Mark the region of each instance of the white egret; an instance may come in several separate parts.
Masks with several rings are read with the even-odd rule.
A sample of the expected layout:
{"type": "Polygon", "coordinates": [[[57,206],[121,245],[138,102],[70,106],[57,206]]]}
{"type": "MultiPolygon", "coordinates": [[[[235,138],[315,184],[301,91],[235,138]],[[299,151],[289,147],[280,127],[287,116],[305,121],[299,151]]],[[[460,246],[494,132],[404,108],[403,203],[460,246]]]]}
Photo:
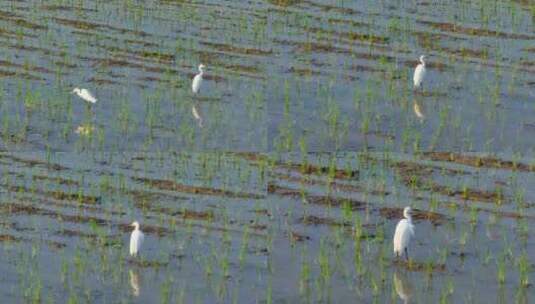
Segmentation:
{"type": "Polygon", "coordinates": [[[89,90],[83,88],[81,89],[76,87],[76,88],[73,89],[72,93],[77,95],[78,96],[82,99],[90,103],[94,104],[98,101],[97,100],[89,91],[89,90]]]}
{"type": "Polygon", "coordinates": [[[131,235],[130,242],[130,255],[133,256],[137,256],[138,253],[140,249],[144,239],[144,235],[142,231],[139,228],[140,224],[136,221],[135,221],[130,225],[134,227],[135,227],[131,235]]]}
{"type": "Polygon", "coordinates": [[[203,77],[205,66],[202,64],[200,64],[198,68],[199,72],[193,79],[192,86],[192,91],[194,94],[198,94],[200,92],[200,88],[203,81],[203,77]]]}
{"type": "Polygon", "coordinates": [[[426,72],[426,65],[425,61],[426,57],[422,54],[419,59],[420,62],[415,69],[413,78],[414,88],[417,89],[421,87],[423,88],[422,82],[423,82],[426,72]]]}
{"type": "Polygon", "coordinates": [[[412,222],[411,214],[412,216],[412,211],[411,207],[405,207],[403,213],[405,218],[399,221],[396,227],[393,242],[394,252],[396,257],[400,257],[404,252],[406,260],[408,260],[408,247],[411,239],[414,235],[414,226],[412,222]]]}

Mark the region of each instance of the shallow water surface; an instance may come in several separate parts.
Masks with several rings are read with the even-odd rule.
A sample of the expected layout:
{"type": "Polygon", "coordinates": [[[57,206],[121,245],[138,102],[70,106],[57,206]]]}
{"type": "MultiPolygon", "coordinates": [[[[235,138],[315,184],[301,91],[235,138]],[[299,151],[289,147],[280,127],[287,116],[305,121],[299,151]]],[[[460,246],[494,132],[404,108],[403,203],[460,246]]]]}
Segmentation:
{"type": "Polygon", "coordinates": [[[290,154],[278,156],[252,153],[184,153],[154,154],[134,153],[90,155],[28,153],[2,153],[0,160],[2,170],[1,265],[3,272],[1,298],[11,301],[67,298],[74,302],[193,302],[285,302],[289,301],[322,302],[371,301],[384,303],[398,300],[402,289],[410,288],[412,302],[482,302],[495,301],[506,303],[512,298],[527,304],[532,289],[534,240],[529,233],[533,228],[535,192],[528,187],[535,182],[534,167],[524,160],[511,161],[482,155],[430,153],[416,157],[405,154],[366,153],[308,154],[306,158],[290,154]],[[394,228],[406,204],[415,208],[416,238],[409,249],[412,261],[408,264],[393,257],[391,243],[394,228]],[[139,259],[128,257],[129,223],[138,218],[147,237],[139,259]]]}
{"type": "Polygon", "coordinates": [[[29,1],[0,2],[0,251],[0,299],[4,302],[133,303],[332,303],[360,302],[369,303],[532,303],[535,272],[534,208],[535,204],[534,114],[535,88],[535,6],[527,1],[175,1],[29,1]],[[392,235],[404,207],[413,206],[416,235],[410,246],[410,263],[392,257],[392,235]],[[146,239],[139,258],[128,257],[128,243],[133,220],[139,220],[146,239]],[[420,54],[426,54],[428,71],[422,92],[412,90],[412,74],[420,54]],[[208,67],[200,96],[191,95],[191,80],[201,62],[208,67]],[[89,106],[70,92],[75,87],[89,88],[99,101],[89,106]]]}

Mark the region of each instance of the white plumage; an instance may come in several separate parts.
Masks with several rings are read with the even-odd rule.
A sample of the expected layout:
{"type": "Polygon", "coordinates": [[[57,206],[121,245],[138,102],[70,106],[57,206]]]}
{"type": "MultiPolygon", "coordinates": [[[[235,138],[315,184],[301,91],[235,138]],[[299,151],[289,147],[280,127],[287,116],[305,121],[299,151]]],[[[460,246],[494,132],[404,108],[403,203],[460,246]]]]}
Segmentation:
{"type": "Polygon", "coordinates": [[[192,91],[194,94],[198,94],[200,92],[200,88],[203,81],[203,77],[204,71],[205,66],[202,64],[200,64],[198,68],[199,69],[199,73],[193,78],[192,87],[192,91]]]}
{"type": "Polygon", "coordinates": [[[86,89],[74,88],[72,92],[84,100],[90,103],[94,103],[93,104],[97,102],[97,99],[86,89]]]}
{"type": "Polygon", "coordinates": [[[143,233],[139,228],[139,222],[135,221],[130,225],[134,227],[135,227],[131,235],[130,240],[130,255],[133,256],[137,256],[138,252],[139,252],[144,239],[144,235],[143,233]]]}
{"type": "Polygon", "coordinates": [[[419,61],[420,59],[420,63],[415,69],[413,78],[414,88],[417,89],[421,87],[425,76],[426,72],[425,56],[421,55],[419,61]]]}
{"type": "Polygon", "coordinates": [[[405,253],[405,257],[408,261],[408,247],[411,239],[414,235],[414,226],[412,223],[412,219],[411,217],[412,213],[412,209],[409,207],[405,207],[403,214],[405,218],[399,221],[396,227],[393,242],[394,252],[397,257],[401,256],[405,253]]]}

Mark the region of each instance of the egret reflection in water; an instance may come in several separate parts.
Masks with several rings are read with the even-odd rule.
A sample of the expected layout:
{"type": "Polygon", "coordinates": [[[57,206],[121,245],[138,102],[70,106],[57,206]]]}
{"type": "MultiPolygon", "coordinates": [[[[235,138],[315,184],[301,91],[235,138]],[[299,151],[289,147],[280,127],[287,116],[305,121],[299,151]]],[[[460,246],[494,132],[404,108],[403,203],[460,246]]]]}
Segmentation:
{"type": "Polygon", "coordinates": [[[419,99],[414,99],[413,102],[413,109],[414,113],[421,123],[422,122],[425,120],[425,115],[423,110],[424,110],[422,106],[420,101],[417,100],[419,99]]]}
{"type": "Polygon", "coordinates": [[[140,294],[140,281],[139,274],[137,271],[137,270],[130,269],[129,272],[130,285],[131,285],[133,295],[137,298],[140,294]]]}
{"type": "Polygon", "coordinates": [[[195,119],[197,122],[200,128],[204,127],[203,126],[203,119],[199,110],[199,106],[195,104],[193,104],[192,109],[192,114],[195,119]]]}
{"type": "Polygon", "coordinates": [[[95,127],[91,124],[81,124],[76,128],[74,132],[77,134],[81,136],[90,136],[95,131],[95,127]]]}
{"type": "Polygon", "coordinates": [[[410,299],[412,298],[413,292],[413,287],[407,276],[404,272],[400,272],[396,270],[393,275],[393,281],[395,290],[398,295],[403,301],[405,303],[409,303],[410,299]]]}

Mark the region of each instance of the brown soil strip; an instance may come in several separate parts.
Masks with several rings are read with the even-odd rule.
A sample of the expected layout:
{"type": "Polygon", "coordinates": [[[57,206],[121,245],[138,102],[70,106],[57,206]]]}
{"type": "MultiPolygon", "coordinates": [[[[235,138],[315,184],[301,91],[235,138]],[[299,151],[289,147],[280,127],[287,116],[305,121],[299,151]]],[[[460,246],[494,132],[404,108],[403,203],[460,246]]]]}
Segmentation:
{"type": "Polygon", "coordinates": [[[314,204],[323,205],[334,207],[340,207],[347,203],[350,206],[352,210],[363,209],[367,204],[363,202],[357,200],[346,198],[333,197],[317,195],[311,195],[301,191],[293,189],[280,186],[273,183],[268,183],[268,193],[273,194],[284,196],[302,197],[308,203],[314,204]]]}
{"type": "Polygon", "coordinates": [[[464,27],[457,24],[440,22],[427,21],[418,21],[418,23],[430,26],[434,28],[453,33],[460,33],[472,36],[486,36],[503,38],[510,39],[514,39],[531,40],[535,38],[535,36],[523,34],[512,33],[508,33],[500,32],[492,30],[464,27]]]}
{"type": "Polygon", "coordinates": [[[131,30],[129,29],[116,27],[105,24],[94,23],[71,19],[56,17],[51,18],[57,23],[63,25],[71,27],[77,29],[86,31],[89,30],[98,30],[107,31],[111,30],[123,34],[131,34],[135,36],[147,37],[148,36],[154,36],[144,31],[131,30]]]}
{"type": "Polygon", "coordinates": [[[294,231],[289,231],[289,237],[292,242],[303,242],[311,239],[310,237],[300,233],[298,233],[294,231]]]}
{"type": "Polygon", "coordinates": [[[65,230],[58,231],[54,234],[64,237],[80,238],[84,238],[90,240],[94,244],[98,246],[106,246],[106,247],[110,246],[119,245],[122,243],[122,237],[119,235],[111,235],[99,236],[95,234],[89,233],[80,232],[80,231],[64,229],[65,230]]]}
{"type": "Polygon", "coordinates": [[[155,206],[152,202],[153,201],[137,201],[134,203],[136,207],[142,210],[148,210],[155,213],[160,214],[165,214],[169,216],[177,216],[183,219],[188,219],[208,221],[212,221],[215,216],[213,210],[203,211],[198,211],[186,209],[177,210],[172,208],[162,207],[155,206]]]}
{"type": "MultiPolygon", "coordinates": [[[[140,224],[140,230],[147,234],[155,234],[161,237],[169,233],[170,231],[166,228],[165,228],[158,226],[141,223],[140,224]]],[[[121,232],[126,233],[130,232],[134,229],[131,225],[131,223],[127,223],[129,224],[119,224],[118,227],[121,232]]]]}
{"type": "Polygon", "coordinates": [[[283,168],[290,171],[296,171],[302,174],[326,175],[333,174],[334,177],[338,179],[358,179],[359,175],[359,170],[348,170],[336,169],[336,168],[331,171],[330,167],[318,166],[310,164],[288,163],[278,162],[274,165],[279,168],[283,168]]]}
{"type": "MultiPolygon", "coordinates": [[[[423,210],[417,209],[413,209],[413,214],[412,219],[416,221],[420,221],[424,220],[429,221],[436,226],[441,225],[449,221],[449,218],[445,215],[439,213],[423,210]]],[[[403,219],[403,208],[383,207],[379,209],[380,215],[385,218],[390,220],[395,219],[403,219]]]]}
{"type": "Polygon", "coordinates": [[[222,65],[224,68],[238,73],[245,73],[247,74],[243,74],[247,76],[254,75],[258,75],[262,74],[262,70],[259,68],[255,66],[250,66],[235,64],[228,64],[226,65],[222,65]]]}
{"type": "Polygon", "coordinates": [[[303,1],[301,0],[267,0],[272,4],[278,6],[287,7],[292,6],[301,2],[303,1]]]}
{"type": "Polygon", "coordinates": [[[22,158],[8,154],[0,154],[1,159],[2,158],[6,158],[12,160],[12,161],[22,163],[29,166],[29,167],[40,166],[53,170],[58,171],[68,170],[70,168],[62,166],[58,164],[50,163],[45,161],[33,159],[28,159],[22,158]]]}
{"type": "Polygon", "coordinates": [[[333,5],[324,3],[320,1],[316,2],[305,0],[301,1],[300,1],[312,7],[316,7],[326,12],[338,13],[344,15],[348,15],[352,16],[357,15],[362,15],[362,12],[349,7],[341,7],[337,5],[333,5]]]}
{"type": "Polygon", "coordinates": [[[492,157],[463,155],[461,154],[446,152],[427,152],[422,154],[422,158],[437,161],[451,162],[465,165],[478,168],[491,168],[513,170],[521,171],[526,172],[535,172],[535,166],[523,163],[504,160],[492,157]]]}
{"type": "Polygon", "coordinates": [[[29,80],[41,81],[45,80],[44,78],[30,74],[25,72],[17,71],[18,72],[10,71],[0,70],[0,77],[15,77],[23,78],[29,80]]]}
{"type": "Polygon", "coordinates": [[[0,207],[0,212],[8,213],[12,215],[22,215],[36,215],[45,216],[61,221],[76,223],[88,223],[93,222],[99,225],[109,225],[110,221],[108,220],[92,216],[73,215],[63,214],[56,211],[34,206],[35,205],[29,205],[18,203],[3,203],[0,207]]]}
{"type": "Polygon", "coordinates": [[[152,179],[148,178],[132,177],[133,180],[147,184],[158,189],[170,191],[175,191],[184,193],[205,195],[220,196],[235,198],[241,198],[260,199],[265,196],[250,193],[227,191],[229,190],[224,190],[206,187],[195,186],[179,184],[175,182],[168,180],[152,179]]]}
{"type": "Polygon", "coordinates": [[[42,4],[41,9],[51,11],[75,11],[75,10],[79,12],[83,11],[84,12],[94,12],[98,11],[94,9],[90,9],[79,6],[75,6],[57,5],[43,5],[42,4]]]}
{"type": "Polygon", "coordinates": [[[165,63],[169,63],[173,61],[174,61],[175,57],[173,54],[169,54],[153,51],[130,51],[134,54],[139,56],[143,58],[148,58],[153,59],[159,62],[165,63]]]}
{"type": "Polygon", "coordinates": [[[302,42],[304,43],[293,42],[296,46],[293,51],[300,53],[312,53],[310,52],[319,53],[329,53],[348,54],[351,52],[346,49],[336,46],[332,44],[328,44],[313,42],[302,42]]]}
{"type": "Polygon", "coordinates": [[[256,210],[251,210],[249,211],[259,215],[265,215],[263,216],[271,217],[272,216],[270,212],[266,209],[254,209],[256,210]]]}
{"type": "Polygon", "coordinates": [[[390,194],[389,192],[382,190],[371,190],[369,191],[357,185],[346,184],[334,182],[323,181],[319,180],[311,179],[307,176],[292,176],[292,175],[275,172],[271,174],[278,179],[301,184],[306,185],[316,185],[328,187],[335,190],[349,192],[364,193],[368,193],[373,195],[382,196],[386,196],[390,194]]]}
{"type": "Polygon", "coordinates": [[[440,51],[447,53],[456,55],[462,57],[482,59],[484,60],[488,58],[489,56],[488,50],[485,49],[481,50],[471,49],[464,47],[462,47],[459,49],[448,48],[443,46],[441,48],[440,46],[440,51]]]}
{"type": "Polygon", "coordinates": [[[46,30],[48,26],[45,26],[27,21],[22,17],[20,17],[12,12],[0,11],[0,19],[5,20],[11,21],[12,22],[16,25],[25,28],[33,30],[46,30]]]}
{"type": "Polygon", "coordinates": [[[147,260],[136,258],[131,258],[129,259],[128,260],[128,264],[134,265],[138,267],[145,268],[153,268],[166,267],[169,263],[170,262],[154,261],[147,260]]]}
{"type": "Polygon", "coordinates": [[[116,81],[102,78],[96,77],[91,77],[88,81],[88,82],[93,83],[100,85],[121,85],[121,83],[116,81]]]}
{"type": "Polygon", "coordinates": [[[391,164],[398,172],[407,187],[415,187],[421,191],[428,191],[437,193],[448,196],[454,196],[466,200],[485,202],[491,202],[502,203],[505,198],[502,192],[495,191],[487,191],[468,188],[460,190],[456,190],[446,186],[439,184],[431,180],[432,173],[436,170],[444,170],[429,166],[407,161],[399,161],[391,164]]]}
{"type": "Polygon", "coordinates": [[[521,214],[517,212],[507,211],[490,210],[488,209],[478,207],[478,208],[475,209],[479,212],[486,212],[494,214],[500,217],[502,217],[516,219],[524,218],[535,219],[535,215],[521,214]]]}
{"type": "Polygon", "coordinates": [[[253,162],[264,161],[268,161],[269,159],[267,155],[263,153],[249,152],[226,152],[226,154],[232,155],[248,160],[253,162]]]}
{"type": "Polygon", "coordinates": [[[347,227],[352,225],[350,224],[352,223],[339,221],[337,220],[332,218],[322,217],[311,215],[306,215],[300,218],[299,217],[299,222],[305,225],[315,225],[313,226],[322,225],[335,226],[340,227],[338,226],[343,226],[347,227]]]}
{"type": "Polygon", "coordinates": [[[318,71],[312,70],[313,69],[301,68],[291,67],[286,71],[289,73],[293,73],[299,76],[305,76],[307,77],[318,76],[322,74],[318,71]]]}
{"type": "Polygon", "coordinates": [[[425,271],[438,272],[442,272],[446,271],[446,265],[444,264],[437,264],[429,262],[425,263],[418,262],[411,260],[408,261],[400,259],[395,259],[392,263],[394,266],[403,267],[410,271],[414,271],[421,272],[425,271]]]}
{"type": "Polygon", "coordinates": [[[211,210],[207,211],[196,211],[187,209],[185,210],[179,211],[177,214],[181,216],[184,219],[206,220],[213,220],[214,216],[214,214],[211,210]]]}
{"type": "Polygon", "coordinates": [[[309,27],[305,29],[303,29],[311,33],[325,35],[328,37],[338,37],[349,40],[351,42],[357,42],[357,41],[374,44],[384,44],[388,43],[389,39],[388,37],[380,36],[371,34],[352,32],[342,32],[333,30],[329,30],[322,28],[309,27]]]}
{"type": "Polygon", "coordinates": [[[252,229],[257,230],[265,230],[267,229],[267,225],[263,224],[256,223],[255,224],[251,224],[248,226],[252,229]]]}
{"type": "Polygon", "coordinates": [[[88,233],[75,230],[66,229],[62,229],[62,230],[56,232],[55,234],[60,236],[69,237],[80,237],[92,239],[96,239],[98,237],[96,234],[92,233],[88,233]]]}
{"type": "MultiPolygon", "coordinates": [[[[138,204],[145,204],[149,202],[164,199],[175,201],[180,200],[184,201],[190,199],[187,197],[173,195],[169,195],[161,193],[156,193],[147,191],[137,190],[120,190],[114,189],[113,191],[117,193],[121,193],[130,195],[138,204]]],[[[143,205],[140,205],[140,208],[147,207],[143,205]]]]}
{"type": "Polygon", "coordinates": [[[44,180],[54,182],[61,185],[74,186],[80,186],[80,183],[77,181],[63,178],[59,177],[53,177],[42,175],[32,175],[32,179],[37,180],[39,180],[43,181],[44,180]]]}
{"type": "Polygon", "coordinates": [[[48,191],[37,189],[31,189],[27,187],[19,185],[12,185],[0,184],[0,187],[4,187],[10,191],[18,193],[29,193],[43,196],[49,198],[58,199],[56,200],[74,201],[82,203],[91,205],[100,204],[101,200],[101,197],[97,196],[84,195],[79,193],[70,193],[64,192],[60,190],[52,191],[48,191]]]}
{"type": "Polygon", "coordinates": [[[11,235],[5,234],[1,234],[0,237],[0,242],[19,242],[22,240],[19,238],[15,237],[11,235]]]}
{"type": "MultiPolygon", "coordinates": [[[[17,237],[11,235],[5,234],[1,234],[0,237],[0,242],[33,242],[35,241],[30,239],[17,237]]],[[[50,248],[55,249],[60,249],[66,247],[66,244],[61,242],[47,240],[49,241],[44,241],[50,248]]]]}
{"type": "Polygon", "coordinates": [[[50,248],[58,250],[59,249],[65,248],[67,245],[64,243],[63,243],[56,241],[46,241],[46,243],[50,248]]]}
{"type": "Polygon", "coordinates": [[[240,47],[233,45],[219,43],[211,42],[201,42],[201,44],[211,47],[217,50],[222,52],[226,52],[234,54],[253,55],[261,56],[265,56],[273,54],[273,50],[263,50],[254,48],[240,47]]]}

